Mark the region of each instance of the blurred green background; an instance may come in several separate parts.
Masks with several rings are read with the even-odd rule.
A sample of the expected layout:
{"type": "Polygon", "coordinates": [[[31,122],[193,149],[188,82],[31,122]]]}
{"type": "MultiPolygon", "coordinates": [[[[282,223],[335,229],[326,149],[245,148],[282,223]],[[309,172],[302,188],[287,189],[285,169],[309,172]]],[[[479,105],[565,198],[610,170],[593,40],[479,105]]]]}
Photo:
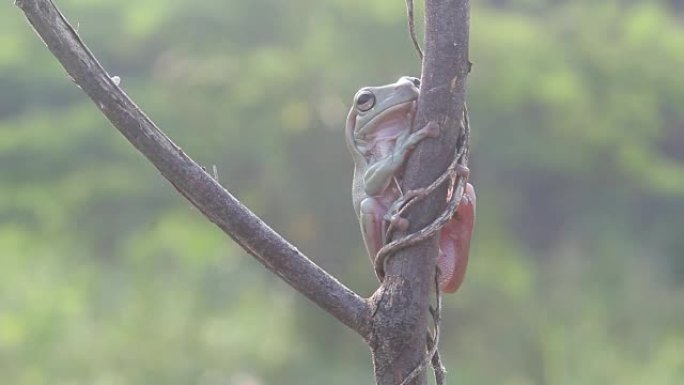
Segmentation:
{"type": "MultiPolygon", "coordinates": [[[[451,384],[547,385],[680,385],[684,383],[684,0],[589,0],[473,0],[470,60],[475,64],[468,84],[473,136],[471,164],[478,195],[478,221],[468,277],[459,294],[447,297],[442,346],[451,384]]],[[[191,384],[214,385],[304,384],[371,384],[372,371],[369,353],[361,339],[274,277],[194,210],[108,123],[69,79],[9,0],[0,13],[0,384],[191,384]]],[[[406,30],[403,0],[330,0],[60,0],[58,4],[111,75],[122,76],[122,87],[186,152],[208,168],[216,164],[222,184],[325,269],[362,295],[369,295],[377,285],[360,240],[350,198],[352,164],[343,140],[343,123],[352,95],[361,86],[388,83],[405,74],[418,74],[419,67],[406,30]]]]}

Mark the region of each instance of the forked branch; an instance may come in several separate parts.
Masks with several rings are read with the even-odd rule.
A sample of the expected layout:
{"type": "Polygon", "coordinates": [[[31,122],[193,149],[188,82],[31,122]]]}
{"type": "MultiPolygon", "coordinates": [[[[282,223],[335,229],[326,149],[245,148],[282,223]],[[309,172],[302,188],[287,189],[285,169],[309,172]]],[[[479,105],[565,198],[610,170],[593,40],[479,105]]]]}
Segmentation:
{"type": "MultiPolygon", "coordinates": [[[[190,202],[249,253],[289,284],[367,340],[373,353],[377,385],[396,385],[424,361],[428,303],[434,277],[434,263],[438,248],[433,238],[398,251],[387,265],[387,277],[372,305],[339,282],[312,262],[246,208],[179,148],[149,119],[117,85],[88,50],[51,0],[15,0],[19,7],[50,50],[76,82],[110,121],[161,173],[190,202]]],[[[417,189],[429,185],[447,168],[460,133],[465,97],[465,81],[469,71],[468,52],[469,0],[426,0],[426,39],[421,92],[416,119],[416,126],[423,126],[429,121],[437,122],[445,134],[440,140],[425,141],[419,145],[409,159],[404,177],[405,189],[417,189]]],[[[413,232],[429,224],[444,208],[445,191],[438,192],[406,212],[411,225],[408,231],[413,232]]],[[[426,376],[422,373],[409,381],[411,385],[426,384],[426,376]]]]}

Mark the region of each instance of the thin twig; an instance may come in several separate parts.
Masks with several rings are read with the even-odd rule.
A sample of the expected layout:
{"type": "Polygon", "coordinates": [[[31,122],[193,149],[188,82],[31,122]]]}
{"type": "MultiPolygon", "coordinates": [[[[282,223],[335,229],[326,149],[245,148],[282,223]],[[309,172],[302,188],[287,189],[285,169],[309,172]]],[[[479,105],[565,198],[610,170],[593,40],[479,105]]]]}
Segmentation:
{"type": "Polygon", "coordinates": [[[423,58],[423,53],[417,38],[415,27],[414,2],[413,0],[406,0],[407,15],[408,25],[410,36],[415,49],[420,60],[424,59],[423,58]]]}
{"type": "Polygon", "coordinates": [[[428,335],[427,348],[429,352],[427,358],[432,364],[436,381],[436,385],[444,385],[445,383],[446,370],[441,362],[439,351],[439,343],[441,323],[442,294],[440,289],[439,282],[440,272],[439,267],[436,267],[435,276],[436,300],[436,304],[435,308],[430,307],[430,311],[433,318],[434,328],[434,335],[432,336],[428,335]]]}
{"type": "MultiPolygon", "coordinates": [[[[434,375],[435,375],[436,385],[446,385],[446,369],[442,363],[440,353],[438,349],[432,357],[432,363],[434,375]]],[[[428,344],[428,348],[431,346],[428,344]]]]}

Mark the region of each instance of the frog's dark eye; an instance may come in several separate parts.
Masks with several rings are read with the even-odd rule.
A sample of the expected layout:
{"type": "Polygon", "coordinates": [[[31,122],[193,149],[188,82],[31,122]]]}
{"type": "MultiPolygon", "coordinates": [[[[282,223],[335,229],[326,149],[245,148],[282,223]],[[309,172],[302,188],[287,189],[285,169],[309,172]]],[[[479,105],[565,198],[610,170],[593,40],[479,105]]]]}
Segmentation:
{"type": "Polygon", "coordinates": [[[371,109],[375,104],[375,97],[373,93],[369,91],[361,91],[356,98],[356,107],[360,112],[365,112],[371,109]]]}
{"type": "Polygon", "coordinates": [[[415,87],[420,88],[421,82],[421,80],[417,78],[413,77],[411,77],[409,78],[414,85],[415,87]]]}

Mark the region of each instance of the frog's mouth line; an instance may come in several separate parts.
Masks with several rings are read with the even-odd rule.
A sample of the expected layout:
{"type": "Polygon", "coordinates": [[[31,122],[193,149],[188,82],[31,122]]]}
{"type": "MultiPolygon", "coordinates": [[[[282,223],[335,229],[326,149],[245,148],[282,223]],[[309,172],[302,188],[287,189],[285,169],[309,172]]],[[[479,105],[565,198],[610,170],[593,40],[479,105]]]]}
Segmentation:
{"type": "MultiPolygon", "coordinates": [[[[363,135],[367,135],[375,132],[377,127],[383,123],[390,120],[394,120],[394,115],[398,115],[401,113],[406,113],[409,111],[415,111],[415,107],[416,101],[411,99],[410,101],[397,104],[393,106],[387,108],[382,112],[374,117],[368,122],[366,124],[360,132],[359,130],[359,134],[363,135]]],[[[413,116],[411,116],[411,121],[407,123],[409,124],[409,129],[413,124],[413,116]]]]}

